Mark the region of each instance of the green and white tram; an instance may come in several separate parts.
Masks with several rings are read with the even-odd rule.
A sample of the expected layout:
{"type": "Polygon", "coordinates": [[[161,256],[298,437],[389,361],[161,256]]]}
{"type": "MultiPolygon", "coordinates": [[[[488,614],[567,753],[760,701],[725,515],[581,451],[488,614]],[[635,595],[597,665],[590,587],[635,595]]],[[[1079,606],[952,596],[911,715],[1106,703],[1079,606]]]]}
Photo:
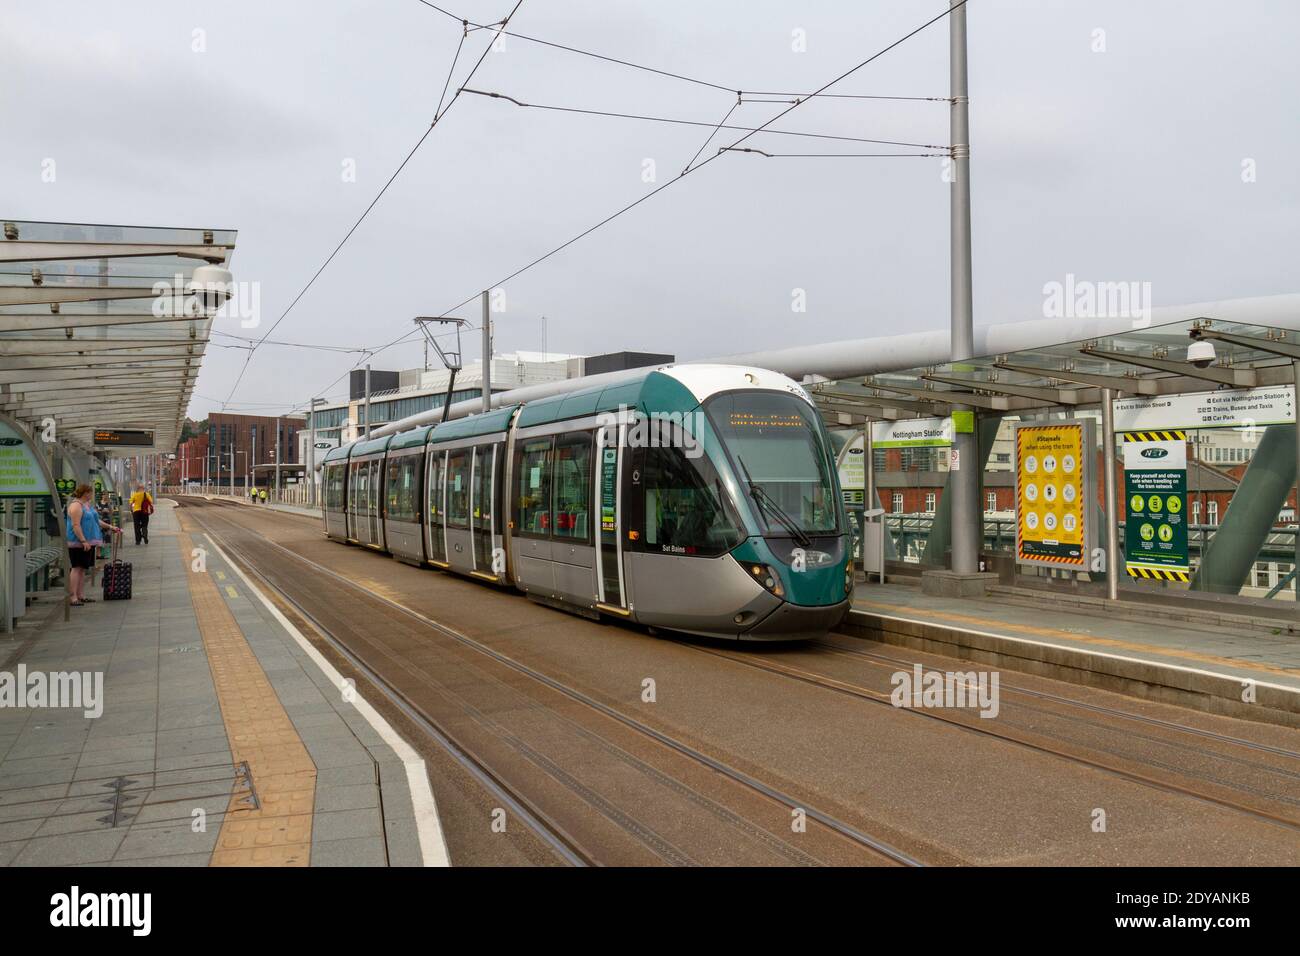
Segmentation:
{"type": "Polygon", "coordinates": [[[783,640],[815,636],[836,626],[847,611],[852,585],[848,526],[837,481],[830,440],[810,399],[797,383],[771,370],[715,365],[673,365],[609,386],[583,387],[552,397],[331,450],[324,459],[324,521],[329,537],[387,552],[402,561],[459,573],[522,591],[535,601],[594,618],[604,615],[686,633],[747,640],[783,640]]]}

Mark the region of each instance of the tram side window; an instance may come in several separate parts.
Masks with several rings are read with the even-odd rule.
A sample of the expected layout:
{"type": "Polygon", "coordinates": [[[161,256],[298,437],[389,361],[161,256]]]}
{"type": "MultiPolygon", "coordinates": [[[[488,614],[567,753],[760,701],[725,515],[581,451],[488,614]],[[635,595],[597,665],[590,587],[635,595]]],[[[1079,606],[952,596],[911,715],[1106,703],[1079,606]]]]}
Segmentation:
{"type": "Polygon", "coordinates": [[[368,463],[358,463],[355,468],[353,487],[354,492],[353,499],[353,509],[355,514],[364,514],[368,512],[368,482],[369,468],[368,463]]]}
{"type": "Polygon", "coordinates": [[[443,491],[441,481],[444,460],[443,453],[439,451],[431,455],[429,459],[428,476],[428,514],[431,522],[439,520],[441,515],[443,491]]]}
{"type": "Polygon", "coordinates": [[[473,511],[476,528],[490,528],[492,519],[492,483],[495,447],[491,445],[478,446],[475,466],[473,511]]]}
{"type": "Polygon", "coordinates": [[[517,507],[515,521],[516,529],[520,534],[545,537],[550,530],[551,438],[522,441],[516,454],[517,507]]]}
{"type": "Polygon", "coordinates": [[[343,510],[344,504],[343,496],[344,484],[344,466],[336,465],[327,466],[326,493],[325,505],[327,510],[337,512],[343,510]]]}
{"type": "Polygon", "coordinates": [[[740,543],[744,536],[733,505],[712,463],[704,456],[689,458],[681,447],[651,447],[646,449],[642,479],[644,486],[644,544],[648,551],[686,555],[715,556],[729,551],[740,543]]]}
{"type": "Polygon", "coordinates": [[[592,438],[587,432],[562,435],[556,441],[554,475],[554,538],[584,541],[591,539],[590,502],[592,490],[591,465],[592,438]]]}
{"type": "Polygon", "coordinates": [[[452,527],[468,528],[468,519],[470,491],[470,449],[450,453],[447,474],[447,524],[452,527]]]}
{"type": "Polygon", "coordinates": [[[413,522],[417,520],[418,500],[418,488],[417,484],[419,455],[407,455],[389,460],[387,472],[387,517],[394,521],[413,522]]]}

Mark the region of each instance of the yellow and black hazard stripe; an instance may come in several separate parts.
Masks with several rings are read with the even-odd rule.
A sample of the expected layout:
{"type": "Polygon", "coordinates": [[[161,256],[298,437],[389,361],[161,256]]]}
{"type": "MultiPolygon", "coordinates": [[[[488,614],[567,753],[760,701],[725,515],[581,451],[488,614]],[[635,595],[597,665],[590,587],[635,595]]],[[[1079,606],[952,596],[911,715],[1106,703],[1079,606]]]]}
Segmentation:
{"type": "Polygon", "coordinates": [[[1149,431],[1127,432],[1123,433],[1125,442],[1187,441],[1186,431],[1182,430],[1168,430],[1166,431],[1149,431]]]}
{"type": "Polygon", "coordinates": [[[1151,567],[1129,564],[1126,569],[1131,577],[1152,580],[1187,582],[1190,580],[1190,572],[1186,570],[1151,567]]]}
{"type": "Polygon", "coordinates": [[[1047,563],[1070,565],[1082,567],[1086,564],[1083,555],[1073,556],[1038,554],[1028,553],[1021,548],[1020,557],[1024,559],[1047,563]]]}

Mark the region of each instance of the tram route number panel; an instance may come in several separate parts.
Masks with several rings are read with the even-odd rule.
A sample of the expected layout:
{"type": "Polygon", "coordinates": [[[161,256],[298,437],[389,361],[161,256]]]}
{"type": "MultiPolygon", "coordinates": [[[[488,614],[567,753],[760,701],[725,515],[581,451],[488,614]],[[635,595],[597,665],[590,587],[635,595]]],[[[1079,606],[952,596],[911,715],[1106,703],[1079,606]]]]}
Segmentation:
{"type": "Polygon", "coordinates": [[[1125,559],[1131,576],[1185,580],[1189,567],[1186,503],[1187,492],[1186,447],[1183,441],[1129,441],[1123,444],[1125,504],[1125,559]]]}
{"type": "Polygon", "coordinates": [[[1090,502],[1095,498],[1093,472],[1093,423],[1089,420],[1049,424],[1018,424],[1015,433],[1016,455],[1017,563],[1087,571],[1093,536],[1090,502]]]}

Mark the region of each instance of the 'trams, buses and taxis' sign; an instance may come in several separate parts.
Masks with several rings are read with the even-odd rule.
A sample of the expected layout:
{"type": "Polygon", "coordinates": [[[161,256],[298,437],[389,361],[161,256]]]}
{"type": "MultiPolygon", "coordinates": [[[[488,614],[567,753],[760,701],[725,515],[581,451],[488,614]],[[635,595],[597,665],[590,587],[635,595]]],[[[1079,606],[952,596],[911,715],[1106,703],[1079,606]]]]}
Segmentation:
{"type": "Polygon", "coordinates": [[[1088,419],[1047,424],[1027,423],[1017,424],[1015,431],[1016,457],[1017,563],[1088,571],[1093,532],[1091,509],[1094,497],[1092,471],[1093,447],[1093,423],[1088,419]]]}

